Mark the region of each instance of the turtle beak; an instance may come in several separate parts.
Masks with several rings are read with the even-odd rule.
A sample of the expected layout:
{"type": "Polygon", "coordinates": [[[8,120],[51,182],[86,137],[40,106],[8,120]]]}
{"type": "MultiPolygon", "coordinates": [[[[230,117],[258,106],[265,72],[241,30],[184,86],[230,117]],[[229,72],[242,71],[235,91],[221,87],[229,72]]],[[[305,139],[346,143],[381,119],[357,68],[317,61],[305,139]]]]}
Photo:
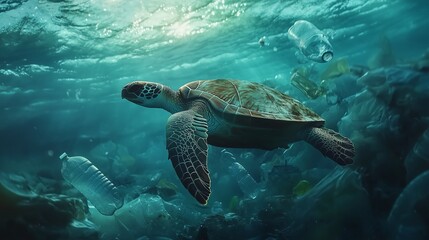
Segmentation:
{"type": "Polygon", "coordinates": [[[126,99],[136,104],[140,105],[143,103],[142,100],[137,96],[139,96],[141,92],[143,87],[140,83],[136,82],[132,82],[124,86],[122,90],[121,95],[122,99],[126,99]]]}
{"type": "Polygon", "coordinates": [[[127,87],[128,89],[128,83],[127,85],[123,87],[121,94],[121,98],[123,99],[127,97],[128,93],[127,87]]]}
{"type": "Polygon", "coordinates": [[[137,84],[133,83],[128,83],[130,84],[125,85],[122,90],[121,95],[122,99],[125,99],[123,98],[130,100],[130,99],[134,99],[140,94],[141,88],[142,87],[137,84]]]}

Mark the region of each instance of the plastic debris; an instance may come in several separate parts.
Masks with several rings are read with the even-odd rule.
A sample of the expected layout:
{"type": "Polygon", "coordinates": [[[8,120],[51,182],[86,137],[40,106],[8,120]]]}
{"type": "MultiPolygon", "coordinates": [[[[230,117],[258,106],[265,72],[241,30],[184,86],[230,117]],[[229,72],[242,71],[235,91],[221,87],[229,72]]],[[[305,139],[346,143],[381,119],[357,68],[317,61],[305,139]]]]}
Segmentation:
{"type": "Polygon", "coordinates": [[[326,35],[311,23],[307,21],[303,20],[299,20],[294,23],[288,30],[288,35],[289,39],[293,41],[296,45],[306,57],[313,61],[322,63],[330,61],[333,57],[333,52],[332,47],[326,35]]]}
{"type": "Polygon", "coordinates": [[[429,169],[429,129],[426,129],[418,140],[417,140],[412,149],[408,154],[405,160],[405,164],[407,171],[407,180],[411,180],[418,175],[427,169],[429,169]]]}
{"type": "Polygon", "coordinates": [[[256,182],[253,178],[241,164],[237,162],[233,162],[229,168],[231,175],[235,177],[242,192],[248,197],[252,199],[256,198],[260,189],[259,185],[256,182]]]}
{"type": "Polygon", "coordinates": [[[118,190],[103,173],[102,173],[87,159],[81,156],[69,157],[64,152],[60,157],[63,162],[61,172],[65,180],[71,184],[83,194],[96,208],[101,213],[105,215],[111,215],[123,205],[123,197],[118,190]]]}
{"type": "Polygon", "coordinates": [[[311,99],[315,99],[325,94],[327,90],[327,89],[323,88],[323,86],[320,86],[313,81],[311,80],[307,77],[303,75],[298,71],[295,72],[291,74],[291,84],[295,87],[297,88],[306,96],[311,99]]]}
{"type": "Polygon", "coordinates": [[[322,80],[328,80],[339,77],[340,76],[345,74],[350,73],[350,68],[348,62],[346,58],[342,58],[330,63],[325,70],[321,73],[320,78],[322,80]]]}
{"type": "Polygon", "coordinates": [[[424,220],[429,218],[429,210],[428,206],[429,194],[427,187],[429,183],[429,171],[426,171],[418,176],[408,184],[396,200],[387,220],[395,240],[406,239],[424,240],[429,238],[429,230],[427,227],[427,222],[424,220]]]}
{"type": "Polygon", "coordinates": [[[129,233],[134,237],[143,235],[154,236],[164,233],[164,234],[168,234],[171,217],[165,207],[163,200],[159,196],[148,194],[143,194],[132,201],[127,203],[115,213],[115,220],[124,231],[129,233]]]}
{"type": "Polygon", "coordinates": [[[309,181],[305,180],[300,180],[293,189],[293,194],[298,197],[299,197],[303,195],[308,192],[311,188],[312,187],[309,181]]]}

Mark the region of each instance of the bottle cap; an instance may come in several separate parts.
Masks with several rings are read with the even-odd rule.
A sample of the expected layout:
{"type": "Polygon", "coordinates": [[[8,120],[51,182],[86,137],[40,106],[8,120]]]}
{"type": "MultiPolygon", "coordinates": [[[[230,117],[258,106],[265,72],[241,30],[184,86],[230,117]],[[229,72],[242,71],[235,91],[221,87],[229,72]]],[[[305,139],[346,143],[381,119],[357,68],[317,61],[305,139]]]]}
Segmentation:
{"type": "Polygon", "coordinates": [[[324,53],[323,52],[322,58],[323,62],[329,62],[333,57],[333,53],[332,51],[328,51],[324,53]]]}

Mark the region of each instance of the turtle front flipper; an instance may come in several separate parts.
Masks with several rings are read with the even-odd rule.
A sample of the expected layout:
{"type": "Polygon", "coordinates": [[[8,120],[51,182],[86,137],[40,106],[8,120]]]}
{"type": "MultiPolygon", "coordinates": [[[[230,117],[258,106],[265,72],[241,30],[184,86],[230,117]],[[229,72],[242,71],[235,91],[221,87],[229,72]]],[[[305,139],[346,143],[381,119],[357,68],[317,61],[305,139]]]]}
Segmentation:
{"type": "Polygon", "coordinates": [[[186,110],[188,111],[179,112],[172,115],[169,117],[167,125],[167,143],[168,156],[171,161],[176,172],[182,183],[198,202],[205,205],[211,192],[210,187],[210,183],[209,172],[207,166],[207,158],[208,150],[207,139],[208,135],[207,133],[208,129],[207,120],[201,115],[192,110],[186,110]]]}
{"type": "Polygon", "coordinates": [[[355,151],[353,143],[349,139],[330,129],[324,128],[310,128],[306,133],[304,139],[306,141],[317,149],[325,156],[330,158],[336,162],[341,165],[345,165],[353,163],[353,158],[355,155],[355,151]]]}

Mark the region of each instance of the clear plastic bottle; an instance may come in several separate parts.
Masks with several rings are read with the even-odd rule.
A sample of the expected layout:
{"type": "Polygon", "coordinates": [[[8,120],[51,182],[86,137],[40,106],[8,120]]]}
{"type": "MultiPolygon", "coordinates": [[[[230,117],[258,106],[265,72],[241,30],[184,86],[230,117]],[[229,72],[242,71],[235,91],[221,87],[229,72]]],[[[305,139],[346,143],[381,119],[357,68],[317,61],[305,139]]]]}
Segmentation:
{"type": "Polygon", "coordinates": [[[260,188],[258,184],[248,172],[241,164],[237,162],[233,162],[231,166],[229,166],[229,170],[232,176],[234,176],[236,179],[240,188],[244,194],[248,197],[254,200],[257,196],[260,188]]]}
{"type": "Polygon", "coordinates": [[[65,180],[71,184],[85,196],[101,214],[109,216],[114,214],[116,210],[122,207],[123,203],[123,197],[118,190],[108,178],[86,158],[79,156],[68,157],[66,153],[63,153],[60,157],[63,162],[61,172],[65,180]]]}
{"type": "Polygon", "coordinates": [[[327,37],[324,33],[311,23],[307,21],[303,20],[298,20],[289,28],[288,32],[288,36],[301,51],[306,57],[316,62],[324,63],[330,61],[333,57],[333,50],[331,45],[327,37]]]}

